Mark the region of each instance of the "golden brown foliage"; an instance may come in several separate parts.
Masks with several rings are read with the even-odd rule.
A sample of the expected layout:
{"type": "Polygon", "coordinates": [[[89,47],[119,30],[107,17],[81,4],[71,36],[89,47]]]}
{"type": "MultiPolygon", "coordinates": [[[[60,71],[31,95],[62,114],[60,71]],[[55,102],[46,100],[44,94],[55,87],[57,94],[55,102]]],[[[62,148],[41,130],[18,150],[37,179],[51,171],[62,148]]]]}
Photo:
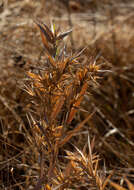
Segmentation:
{"type": "MultiPolygon", "coordinates": [[[[80,63],[78,59],[81,53],[67,57],[64,48],[59,53],[57,44],[66,36],[71,32],[71,31],[60,34],[57,32],[53,25],[51,26],[52,30],[51,30],[44,24],[36,21],[36,24],[40,30],[42,39],[47,57],[46,61],[42,70],[37,73],[27,72],[27,76],[29,77],[28,84],[26,87],[26,91],[33,97],[34,107],[36,115],[32,116],[32,113],[29,113],[33,120],[33,125],[39,128],[40,132],[35,138],[37,144],[38,150],[41,146],[43,150],[40,150],[40,158],[43,153],[44,157],[48,157],[49,168],[44,174],[43,170],[40,174],[42,176],[46,175],[46,178],[48,182],[46,188],[48,188],[50,183],[55,189],[55,185],[60,185],[60,189],[64,189],[66,185],[69,189],[71,186],[75,186],[74,182],[78,177],[80,175],[80,181],[88,184],[84,186],[90,186],[90,181],[87,180],[89,178],[85,179],[81,176],[85,176],[86,166],[90,171],[90,176],[95,178],[96,182],[93,184],[98,186],[100,190],[103,189],[101,182],[101,180],[96,173],[97,171],[98,160],[96,156],[93,159],[89,158],[90,159],[89,163],[82,163],[82,160],[78,161],[83,165],[84,164],[83,174],[81,174],[79,169],[77,169],[77,166],[73,160],[76,159],[77,163],[77,158],[76,154],[72,153],[73,157],[70,154],[71,163],[66,165],[68,166],[64,169],[67,170],[67,176],[64,176],[61,171],[59,164],[58,166],[58,162],[59,151],[64,145],[68,143],[71,138],[79,132],[80,132],[84,125],[91,117],[91,113],[81,122],[73,129],[67,132],[66,133],[67,129],[71,123],[79,109],[81,103],[87,91],[88,85],[91,84],[91,81],[96,81],[98,73],[101,71],[99,65],[96,65],[95,59],[94,62],[90,61],[85,64],[80,63]],[[73,171],[73,180],[70,175],[73,171]],[[41,117],[41,120],[37,120],[38,117],[41,117]],[[40,137],[43,135],[43,139],[40,137]],[[59,171],[61,173],[59,177],[59,171]],[[70,168],[68,171],[68,167],[70,168]]],[[[46,168],[44,163],[41,170],[46,168]]],[[[38,189],[38,185],[34,189],[38,189]]],[[[91,158],[91,151],[89,156],[91,158]]],[[[91,186],[93,186],[92,182],[91,186]]],[[[80,185],[76,185],[76,187],[80,185]]]]}
{"type": "Polygon", "coordinates": [[[121,0],[102,1],[98,0],[91,1],[85,0],[48,0],[23,0],[19,1],[13,0],[5,0],[0,2],[0,69],[1,73],[0,80],[0,190],[48,189],[66,189],[70,190],[75,189],[133,189],[134,179],[134,164],[133,160],[134,144],[134,132],[133,128],[134,124],[134,103],[133,98],[134,90],[133,86],[134,82],[134,69],[133,65],[134,55],[134,29],[133,31],[134,6],[133,1],[121,0]],[[49,21],[55,24],[48,25],[49,21]],[[60,32],[59,25],[61,30],[66,32],[60,32]]]}

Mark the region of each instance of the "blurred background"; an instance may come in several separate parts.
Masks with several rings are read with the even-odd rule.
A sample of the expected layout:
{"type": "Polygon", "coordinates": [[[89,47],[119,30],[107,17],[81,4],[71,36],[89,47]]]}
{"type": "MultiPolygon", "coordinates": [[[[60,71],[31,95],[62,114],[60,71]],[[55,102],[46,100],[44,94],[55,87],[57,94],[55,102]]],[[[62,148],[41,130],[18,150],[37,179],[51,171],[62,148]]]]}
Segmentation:
{"type": "MultiPolygon", "coordinates": [[[[32,69],[38,64],[42,64],[44,57],[40,34],[33,21],[37,19],[49,25],[53,22],[63,32],[72,28],[72,32],[65,42],[69,53],[78,52],[87,47],[80,59],[87,62],[91,56],[101,55],[101,61],[105,63],[106,68],[111,71],[103,74],[99,87],[92,89],[90,98],[85,97],[87,103],[83,105],[85,109],[90,111],[95,109],[96,111],[92,118],[85,127],[85,131],[89,131],[91,138],[95,137],[95,150],[100,156],[101,160],[100,162],[101,168],[106,168],[106,176],[113,170],[117,173],[111,178],[116,182],[123,184],[121,180],[123,176],[127,177],[134,184],[134,1],[132,0],[35,0],[4,0],[0,2],[0,189],[4,190],[12,189],[14,190],[27,188],[32,189],[38,175],[39,166],[38,155],[33,150],[33,145],[29,146],[27,141],[29,130],[29,122],[27,116],[30,105],[30,100],[23,88],[23,83],[25,79],[25,74],[27,70],[32,69]]],[[[84,133],[82,135],[73,139],[72,143],[82,147],[87,139],[84,133]]],[[[73,122],[76,123],[85,118],[84,113],[80,113],[79,117],[73,122]]]]}

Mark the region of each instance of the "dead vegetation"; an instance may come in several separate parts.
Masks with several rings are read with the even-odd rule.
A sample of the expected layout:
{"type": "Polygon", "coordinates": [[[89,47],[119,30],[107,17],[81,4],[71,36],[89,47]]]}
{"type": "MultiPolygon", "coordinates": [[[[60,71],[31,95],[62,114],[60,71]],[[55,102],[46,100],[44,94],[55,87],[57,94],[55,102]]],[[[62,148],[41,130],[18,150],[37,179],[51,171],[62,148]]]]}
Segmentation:
{"type": "Polygon", "coordinates": [[[0,42],[0,68],[1,72],[0,81],[0,189],[5,190],[44,189],[48,190],[65,189],[92,189],[107,190],[112,189],[123,190],[127,189],[134,190],[134,164],[133,160],[134,154],[134,121],[133,117],[134,113],[134,105],[133,100],[134,92],[133,88],[134,80],[134,69],[133,65],[134,55],[134,50],[133,46],[134,38],[133,23],[134,11],[134,2],[125,0],[111,1],[89,1],[72,0],[68,1],[43,0],[37,1],[33,0],[11,1],[6,0],[0,3],[0,31],[1,35],[0,42]]]}

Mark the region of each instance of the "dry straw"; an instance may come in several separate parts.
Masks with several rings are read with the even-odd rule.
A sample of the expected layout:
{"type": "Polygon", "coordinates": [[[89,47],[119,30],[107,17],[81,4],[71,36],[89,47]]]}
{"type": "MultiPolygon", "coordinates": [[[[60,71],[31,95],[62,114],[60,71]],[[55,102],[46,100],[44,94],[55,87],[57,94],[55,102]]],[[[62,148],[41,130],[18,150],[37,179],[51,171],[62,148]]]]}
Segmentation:
{"type": "Polygon", "coordinates": [[[66,158],[70,160],[62,169],[59,159],[59,151],[63,149],[64,150],[63,146],[70,142],[70,139],[82,130],[87,121],[92,117],[94,111],[86,116],[84,120],[76,125],[72,130],[68,130],[68,129],[80,108],[82,102],[91,83],[96,84],[98,79],[100,78],[99,73],[102,72],[100,68],[101,64],[98,65],[95,58],[90,59],[88,62],[84,63],[79,62],[79,57],[85,50],[85,49],[78,53],[68,57],[64,44],[62,49],[60,45],[64,38],[70,34],[71,30],[61,33],[56,29],[54,24],[51,25],[51,29],[45,24],[39,21],[35,21],[35,23],[40,32],[46,57],[44,61],[44,65],[42,70],[34,72],[26,72],[29,79],[25,90],[29,93],[35,106],[34,117],[30,112],[30,117],[32,120],[35,140],[37,146],[40,151],[40,159],[42,160],[46,157],[49,167],[42,161],[41,166],[45,168],[40,168],[40,177],[36,186],[35,189],[39,189],[45,183],[45,189],[70,189],[83,187],[86,189],[90,187],[95,187],[103,190],[108,182],[97,173],[99,159],[97,155],[92,153],[94,141],[91,142],[92,146],[90,145],[90,141],[88,138],[88,143],[81,152],[77,147],[75,152],[66,151],[67,156],[66,158]],[[86,153],[86,146],[88,146],[88,153],[86,153]]]}

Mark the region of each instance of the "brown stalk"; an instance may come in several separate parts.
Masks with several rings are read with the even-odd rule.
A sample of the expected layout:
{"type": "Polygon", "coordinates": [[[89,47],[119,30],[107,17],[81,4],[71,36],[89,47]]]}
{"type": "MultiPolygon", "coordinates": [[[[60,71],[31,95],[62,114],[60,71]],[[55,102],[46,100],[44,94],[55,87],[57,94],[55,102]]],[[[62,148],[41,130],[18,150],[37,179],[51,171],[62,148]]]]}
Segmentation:
{"type": "Polygon", "coordinates": [[[86,122],[93,116],[94,112],[93,113],[88,115],[80,124],[79,123],[77,127],[76,125],[76,128],[71,131],[67,133],[66,137],[62,138],[64,139],[59,142],[59,147],[61,147],[70,140],[70,138],[74,135],[79,132],[86,122]]]}
{"type": "Polygon", "coordinates": [[[73,119],[75,114],[78,110],[77,109],[80,104],[87,89],[88,85],[88,84],[86,81],[82,87],[81,91],[76,101],[73,105],[73,107],[72,107],[70,112],[69,115],[67,122],[69,125],[71,123],[72,119],[73,119]]]}

